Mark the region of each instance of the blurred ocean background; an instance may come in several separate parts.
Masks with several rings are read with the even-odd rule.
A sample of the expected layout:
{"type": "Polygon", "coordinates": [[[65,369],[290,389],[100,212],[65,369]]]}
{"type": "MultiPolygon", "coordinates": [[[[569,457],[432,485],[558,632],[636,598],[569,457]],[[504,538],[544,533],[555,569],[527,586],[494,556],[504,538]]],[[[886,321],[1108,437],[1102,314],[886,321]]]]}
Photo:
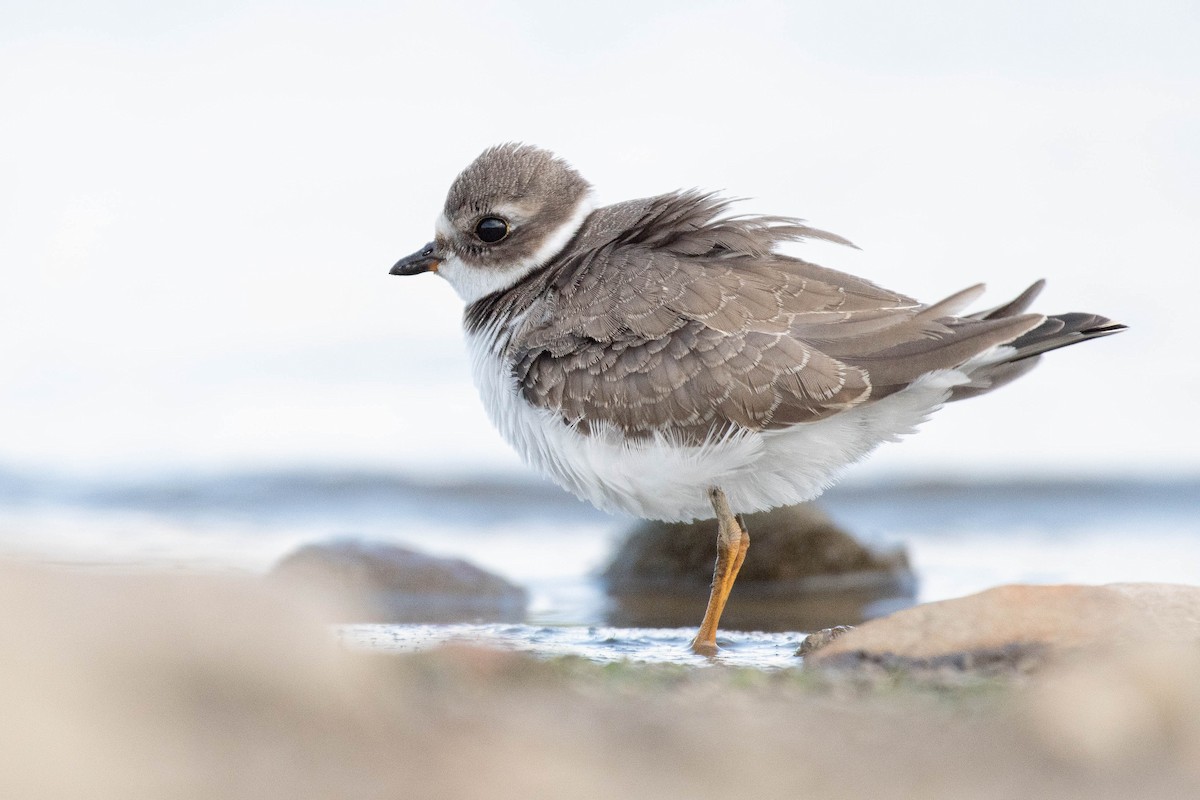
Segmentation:
{"type": "Polygon", "coordinates": [[[1187,2],[1007,3],[619,2],[587,7],[555,3],[216,2],[188,6],[131,2],[4,4],[0,15],[0,555],[64,563],[263,571],[296,545],[344,534],[370,536],[467,558],[533,588],[535,620],[592,623],[600,600],[592,577],[631,520],[603,516],[525,471],[490,426],[469,380],[455,294],[437,277],[389,278],[388,266],[427,241],[449,182],[485,146],[516,139],[552,148],[576,165],[607,203],[693,185],[750,198],[744,209],[801,216],[863,248],[805,243],[795,253],[931,301],[983,280],[998,304],[1042,276],[1050,281],[1038,309],[1101,312],[1131,326],[1123,335],[1053,354],[1034,373],[990,396],[949,406],[901,445],[886,445],[822,501],[838,522],[869,540],[907,544],[927,600],[1010,581],[1200,581],[1200,462],[1195,399],[1200,389],[1193,304],[1200,293],[1200,6],[1187,2]]]}
{"type": "MultiPolygon", "coordinates": [[[[65,565],[131,570],[162,568],[263,572],[300,545],[349,537],[399,544],[438,555],[465,558],[527,587],[531,593],[529,620],[532,624],[599,625],[605,620],[605,597],[597,575],[634,519],[604,515],[545,482],[532,478],[484,473],[437,480],[396,473],[286,471],[157,476],[139,481],[70,480],[0,472],[0,553],[65,565]]],[[[837,521],[869,544],[906,546],[919,581],[918,600],[953,598],[1003,583],[1098,583],[1140,581],[1197,583],[1200,560],[1200,480],[1108,479],[1085,480],[849,481],[829,491],[820,503],[837,521]]]]}

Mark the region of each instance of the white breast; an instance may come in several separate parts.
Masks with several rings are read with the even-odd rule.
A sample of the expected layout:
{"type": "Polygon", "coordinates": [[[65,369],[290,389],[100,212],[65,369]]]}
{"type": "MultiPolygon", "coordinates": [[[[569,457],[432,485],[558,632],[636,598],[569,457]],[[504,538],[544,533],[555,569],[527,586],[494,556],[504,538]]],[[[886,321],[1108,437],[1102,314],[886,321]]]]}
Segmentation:
{"type": "Polygon", "coordinates": [[[550,411],[534,407],[520,395],[510,366],[494,348],[494,337],[485,332],[468,336],[475,380],[491,420],[527,464],[543,472],[566,490],[606,511],[624,511],[643,518],[680,521],[713,517],[706,490],[716,485],[725,492],[735,513],[745,513],[810,500],[821,494],[848,465],[863,458],[879,444],[909,433],[945,402],[951,389],[970,380],[965,370],[943,370],[926,374],[906,389],[881,400],[820,421],[767,432],[746,431],[698,445],[681,445],[665,433],[648,440],[628,441],[612,428],[583,434],[550,411]]]}

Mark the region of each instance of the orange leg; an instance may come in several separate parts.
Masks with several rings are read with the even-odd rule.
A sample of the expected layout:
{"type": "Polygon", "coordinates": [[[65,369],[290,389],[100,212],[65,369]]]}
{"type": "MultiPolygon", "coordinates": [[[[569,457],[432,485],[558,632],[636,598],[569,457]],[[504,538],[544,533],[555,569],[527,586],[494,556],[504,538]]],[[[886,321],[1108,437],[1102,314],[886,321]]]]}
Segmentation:
{"type": "Polygon", "coordinates": [[[744,560],[749,546],[749,536],[740,520],[733,515],[723,491],[715,487],[709,490],[710,499],[718,522],[717,555],[709,601],[701,626],[691,645],[692,652],[702,655],[711,656],[717,654],[716,634],[720,618],[731,590],[744,560]]]}

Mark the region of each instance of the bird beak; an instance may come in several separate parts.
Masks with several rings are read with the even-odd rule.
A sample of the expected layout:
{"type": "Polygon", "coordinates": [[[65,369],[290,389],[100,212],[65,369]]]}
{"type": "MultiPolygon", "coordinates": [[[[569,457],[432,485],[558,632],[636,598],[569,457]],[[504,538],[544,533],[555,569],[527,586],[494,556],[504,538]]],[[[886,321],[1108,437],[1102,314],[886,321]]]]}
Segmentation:
{"type": "Polygon", "coordinates": [[[418,251],[399,260],[390,270],[389,275],[414,275],[429,271],[436,272],[439,266],[439,259],[435,256],[436,248],[436,242],[430,242],[418,251]]]}

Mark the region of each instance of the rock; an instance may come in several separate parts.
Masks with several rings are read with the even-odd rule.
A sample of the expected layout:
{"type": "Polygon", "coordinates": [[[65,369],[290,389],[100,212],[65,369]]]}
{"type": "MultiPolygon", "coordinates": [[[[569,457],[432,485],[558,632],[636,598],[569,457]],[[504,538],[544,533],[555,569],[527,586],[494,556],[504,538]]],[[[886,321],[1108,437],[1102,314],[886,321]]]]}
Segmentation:
{"type": "Polygon", "coordinates": [[[848,667],[874,665],[914,670],[943,668],[989,672],[1028,671],[1073,655],[1094,654],[1151,642],[1172,641],[1200,642],[1200,587],[1163,584],[1115,584],[1104,586],[1059,585],[1055,586],[1015,585],[1001,586],[971,596],[920,605],[865,623],[816,652],[806,662],[812,666],[848,667]]]}
{"type": "Polygon", "coordinates": [[[854,628],[847,626],[836,626],[831,628],[826,628],[807,635],[796,651],[796,655],[806,657],[829,644],[854,628]]]}
{"type": "MultiPolygon", "coordinates": [[[[837,526],[814,505],[806,504],[747,515],[745,520],[752,542],[721,622],[722,628],[765,631],[810,630],[856,622],[912,603],[916,582],[903,549],[880,550],[866,546],[837,526]]],[[[716,553],[716,521],[694,523],[643,522],[627,536],[602,576],[611,604],[607,621],[613,625],[647,627],[693,626],[703,617],[716,553]]]]}
{"type": "Polygon", "coordinates": [[[460,559],[438,558],[396,545],[352,539],[340,539],[327,543],[306,545],[281,559],[270,574],[271,579],[338,597],[337,607],[362,609],[354,614],[355,618],[335,620],[341,622],[438,623],[459,622],[523,622],[528,598],[524,589],[460,559]]]}

